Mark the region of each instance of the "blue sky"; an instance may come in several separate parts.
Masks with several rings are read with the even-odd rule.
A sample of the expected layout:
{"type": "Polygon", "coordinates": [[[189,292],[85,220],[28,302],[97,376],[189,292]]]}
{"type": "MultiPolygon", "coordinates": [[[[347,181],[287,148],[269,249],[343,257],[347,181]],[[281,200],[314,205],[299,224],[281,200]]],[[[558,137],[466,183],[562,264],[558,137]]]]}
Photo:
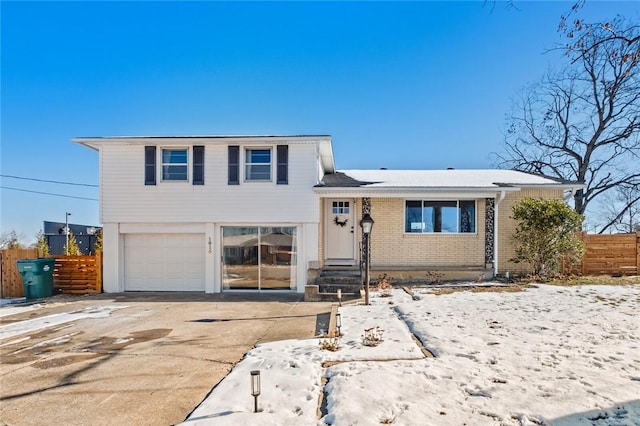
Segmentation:
{"type": "MultiPolygon", "coordinates": [[[[337,166],[344,169],[371,168],[419,169],[493,167],[488,153],[501,150],[504,120],[519,89],[543,76],[547,69],[565,65],[565,58],[557,51],[547,52],[562,41],[557,29],[560,15],[570,8],[571,2],[515,2],[516,8],[506,9],[505,3],[461,2],[70,2],[1,2],[1,175],[96,185],[98,181],[98,153],[70,142],[77,136],[272,134],[332,134],[337,166]]],[[[2,233],[14,229],[29,243],[45,221],[64,221],[66,211],[71,212],[71,223],[99,225],[98,202],[94,201],[0,189],[2,233]]],[[[45,183],[4,177],[0,184],[5,187],[97,199],[98,188],[45,183]]],[[[640,16],[639,2],[589,1],[581,13],[588,20],[606,20],[618,14],[637,20],[640,16]]]]}

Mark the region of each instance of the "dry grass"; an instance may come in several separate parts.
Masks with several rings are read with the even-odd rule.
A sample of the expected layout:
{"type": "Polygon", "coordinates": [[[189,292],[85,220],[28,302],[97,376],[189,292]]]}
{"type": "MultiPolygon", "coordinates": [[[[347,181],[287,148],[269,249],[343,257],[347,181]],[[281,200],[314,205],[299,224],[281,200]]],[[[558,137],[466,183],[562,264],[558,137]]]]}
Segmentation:
{"type": "Polygon", "coordinates": [[[640,275],[614,277],[606,275],[599,276],[574,276],[562,279],[555,279],[545,283],[545,284],[562,286],[589,285],[633,285],[640,284],[640,275]]]}
{"type": "Polygon", "coordinates": [[[431,294],[440,295],[445,295],[463,291],[468,291],[476,293],[487,292],[520,292],[524,289],[533,286],[526,284],[523,285],[517,284],[514,285],[498,286],[460,287],[434,288],[429,291],[431,294]]]}
{"type": "Polygon", "coordinates": [[[326,350],[334,352],[339,350],[340,349],[339,342],[339,338],[335,337],[332,338],[324,339],[319,340],[319,345],[321,350],[326,350]]]}
{"type": "MultiPolygon", "coordinates": [[[[634,285],[640,284],[640,275],[615,277],[604,275],[599,276],[574,276],[556,279],[548,281],[542,280],[538,277],[521,278],[514,283],[509,285],[505,285],[444,287],[438,288],[428,288],[426,292],[436,295],[446,295],[466,291],[477,293],[488,292],[496,293],[505,292],[509,293],[522,291],[527,288],[533,288],[537,284],[542,284],[560,286],[599,285],[613,285],[617,286],[634,285]]],[[[415,290],[407,287],[402,287],[407,293],[413,296],[415,290]]],[[[425,289],[424,287],[418,287],[422,293],[425,289]]]]}
{"type": "Polygon", "coordinates": [[[457,287],[435,288],[429,289],[429,294],[441,295],[445,295],[463,291],[468,291],[476,293],[487,292],[520,292],[527,288],[535,287],[535,284],[539,283],[548,285],[563,286],[594,285],[613,285],[620,286],[640,284],[640,276],[624,276],[620,277],[604,276],[573,276],[561,279],[556,279],[549,281],[543,281],[532,278],[523,278],[516,283],[511,285],[493,286],[483,286],[471,287],[463,286],[457,287]]]}

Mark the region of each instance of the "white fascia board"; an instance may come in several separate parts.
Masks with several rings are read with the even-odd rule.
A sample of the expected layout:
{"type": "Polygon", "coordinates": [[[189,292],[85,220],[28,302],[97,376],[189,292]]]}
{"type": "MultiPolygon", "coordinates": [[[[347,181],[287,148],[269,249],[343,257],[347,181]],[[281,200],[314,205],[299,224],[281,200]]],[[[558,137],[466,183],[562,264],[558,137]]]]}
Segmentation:
{"type": "Polygon", "coordinates": [[[331,138],[320,139],[319,142],[318,148],[320,160],[322,167],[324,173],[335,173],[335,163],[333,153],[331,138]]]}
{"type": "Polygon", "coordinates": [[[79,138],[72,138],[71,141],[87,147],[94,150],[99,151],[99,148],[102,144],[87,140],[86,140],[79,138]]]}
{"type": "Polygon", "coordinates": [[[314,143],[331,141],[330,136],[117,136],[113,137],[80,137],[71,139],[73,142],[89,146],[99,146],[105,144],[114,144],[135,145],[152,144],[156,145],[161,144],[190,144],[199,143],[226,144],[255,143],[276,144],[281,142],[292,143],[298,142],[303,143],[314,143]]]}
{"type": "Polygon", "coordinates": [[[549,189],[570,190],[574,190],[586,188],[587,184],[575,183],[567,183],[565,184],[561,183],[557,183],[553,184],[539,184],[519,185],[520,188],[537,189],[549,189]]]}
{"type": "Polygon", "coordinates": [[[432,198],[432,197],[456,199],[461,197],[468,198],[494,198],[502,192],[516,192],[521,190],[513,187],[492,189],[478,188],[395,188],[391,189],[387,188],[373,188],[365,189],[361,187],[351,188],[324,188],[318,187],[313,189],[321,198],[340,197],[356,197],[399,198],[410,198],[414,197],[425,198],[432,198]]]}
{"type": "Polygon", "coordinates": [[[363,197],[407,197],[428,194],[432,194],[435,196],[446,195],[484,198],[487,197],[495,197],[501,193],[520,192],[523,188],[536,189],[574,190],[583,188],[587,185],[574,183],[570,184],[564,184],[557,183],[553,184],[537,184],[505,186],[497,186],[492,188],[480,187],[388,187],[315,187],[314,190],[322,198],[340,196],[363,197]]]}

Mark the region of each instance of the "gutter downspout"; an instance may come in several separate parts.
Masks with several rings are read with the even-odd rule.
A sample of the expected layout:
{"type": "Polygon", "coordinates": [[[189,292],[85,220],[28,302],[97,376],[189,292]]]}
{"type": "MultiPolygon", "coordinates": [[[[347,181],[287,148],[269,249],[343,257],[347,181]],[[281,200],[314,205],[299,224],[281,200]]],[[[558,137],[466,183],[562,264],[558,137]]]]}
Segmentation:
{"type": "Polygon", "coordinates": [[[577,188],[574,187],[573,189],[572,187],[568,195],[565,196],[564,199],[565,202],[574,197],[576,192],[577,192],[577,188]]]}
{"type": "Polygon", "coordinates": [[[505,190],[501,191],[498,199],[495,204],[494,213],[494,257],[493,261],[494,271],[494,278],[498,273],[498,216],[499,206],[506,196],[505,190]]]}

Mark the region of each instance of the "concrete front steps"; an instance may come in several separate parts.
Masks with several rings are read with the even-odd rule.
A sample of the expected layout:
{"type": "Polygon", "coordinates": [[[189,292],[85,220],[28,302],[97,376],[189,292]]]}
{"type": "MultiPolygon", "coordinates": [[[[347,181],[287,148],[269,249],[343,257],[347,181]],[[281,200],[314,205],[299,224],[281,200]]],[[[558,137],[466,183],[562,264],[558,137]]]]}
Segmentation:
{"type": "MultiPolygon", "coordinates": [[[[373,287],[382,279],[395,286],[414,286],[435,285],[448,282],[470,282],[481,283],[494,278],[492,269],[482,265],[460,266],[385,267],[373,267],[370,273],[370,283],[373,287]]],[[[311,285],[307,285],[305,289],[305,301],[338,301],[337,290],[341,289],[343,301],[361,298],[361,290],[363,286],[363,280],[359,267],[344,267],[333,266],[321,268],[319,276],[311,285]]]]}
{"type": "Polygon", "coordinates": [[[362,279],[360,270],[356,267],[347,266],[345,267],[325,267],[321,269],[319,277],[315,279],[314,283],[305,287],[305,301],[331,301],[338,302],[338,290],[341,290],[342,301],[347,301],[361,298],[360,291],[362,287],[362,279]]]}

